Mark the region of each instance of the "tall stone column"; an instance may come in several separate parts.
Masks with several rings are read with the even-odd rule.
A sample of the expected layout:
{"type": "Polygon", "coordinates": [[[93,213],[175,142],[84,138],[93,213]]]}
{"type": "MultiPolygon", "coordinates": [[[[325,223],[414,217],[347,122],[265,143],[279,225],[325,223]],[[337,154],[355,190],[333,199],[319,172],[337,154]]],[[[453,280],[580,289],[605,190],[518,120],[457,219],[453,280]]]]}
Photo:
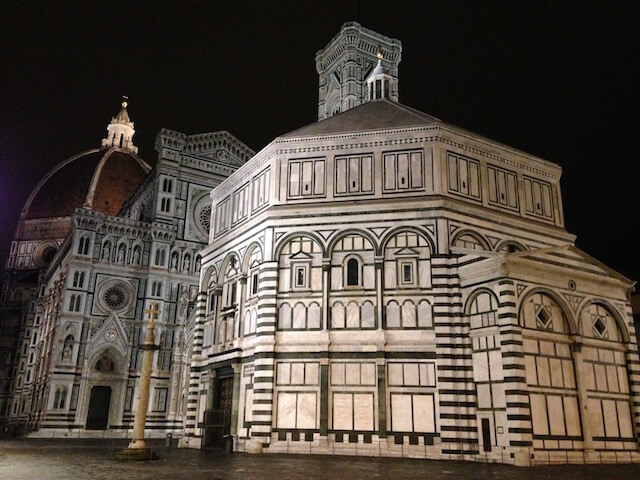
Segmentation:
{"type": "Polygon", "coordinates": [[[143,355],[143,360],[140,374],[139,397],[134,421],[134,425],[132,439],[127,449],[122,450],[119,456],[122,458],[129,458],[137,460],[144,459],[153,459],[151,452],[146,446],[144,435],[146,423],[146,417],[148,409],[150,381],[153,362],[154,351],[160,348],[155,345],[154,330],[155,328],[154,319],[161,312],[157,307],[157,303],[153,302],[150,309],[144,311],[149,315],[149,317],[144,344],[142,345],[143,355]]]}

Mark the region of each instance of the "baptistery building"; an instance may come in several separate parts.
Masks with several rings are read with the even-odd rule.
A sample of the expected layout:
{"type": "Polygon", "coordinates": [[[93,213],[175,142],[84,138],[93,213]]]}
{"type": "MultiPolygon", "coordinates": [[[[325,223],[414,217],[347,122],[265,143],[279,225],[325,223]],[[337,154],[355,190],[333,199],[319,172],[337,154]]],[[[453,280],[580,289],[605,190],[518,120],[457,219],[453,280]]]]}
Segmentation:
{"type": "Polygon", "coordinates": [[[402,50],[399,42],[350,23],[315,57],[320,80],[317,122],[277,137],[213,190],[208,245],[203,249],[186,412],[184,446],[215,446],[231,439],[237,451],[341,454],[492,461],[522,465],[565,463],[638,461],[639,380],[637,347],[628,296],[635,284],[575,247],[575,237],[565,229],[558,165],[472,133],[398,102],[398,71],[402,50]]]}

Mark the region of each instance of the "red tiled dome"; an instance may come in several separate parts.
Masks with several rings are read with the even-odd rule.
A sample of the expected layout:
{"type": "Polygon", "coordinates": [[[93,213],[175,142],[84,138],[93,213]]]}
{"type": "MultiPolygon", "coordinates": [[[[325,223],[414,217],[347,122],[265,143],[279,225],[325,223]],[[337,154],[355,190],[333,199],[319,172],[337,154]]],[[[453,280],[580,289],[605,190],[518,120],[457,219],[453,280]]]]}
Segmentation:
{"type": "Polygon", "coordinates": [[[28,219],[62,217],[69,217],[75,209],[84,205],[100,212],[110,215],[116,215],[129,197],[143,181],[150,168],[146,163],[133,153],[116,148],[108,149],[93,149],[75,156],[61,163],[48,173],[34,190],[25,205],[23,212],[24,218],[28,219]]]}

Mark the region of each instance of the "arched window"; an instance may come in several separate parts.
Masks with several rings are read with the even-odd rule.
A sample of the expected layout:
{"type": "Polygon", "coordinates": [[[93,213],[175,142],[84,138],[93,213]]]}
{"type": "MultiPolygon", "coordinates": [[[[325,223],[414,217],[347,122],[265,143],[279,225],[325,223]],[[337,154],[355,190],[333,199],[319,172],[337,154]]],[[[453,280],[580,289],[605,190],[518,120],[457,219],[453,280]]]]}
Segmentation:
{"type": "Polygon", "coordinates": [[[360,266],[358,260],[355,258],[350,258],[347,262],[347,269],[346,282],[347,286],[360,286],[360,266]]]}
{"type": "Polygon", "coordinates": [[[479,328],[496,325],[497,319],[497,299],[493,294],[486,291],[483,291],[475,296],[469,308],[470,326],[471,329],[479,328]]]}
{"type": "Polygon", "coordinates": [[[77,270],[74,274],[73,279],[73,287],[77,287],[78,286],[79,278],[79,273],[77,270]]]}

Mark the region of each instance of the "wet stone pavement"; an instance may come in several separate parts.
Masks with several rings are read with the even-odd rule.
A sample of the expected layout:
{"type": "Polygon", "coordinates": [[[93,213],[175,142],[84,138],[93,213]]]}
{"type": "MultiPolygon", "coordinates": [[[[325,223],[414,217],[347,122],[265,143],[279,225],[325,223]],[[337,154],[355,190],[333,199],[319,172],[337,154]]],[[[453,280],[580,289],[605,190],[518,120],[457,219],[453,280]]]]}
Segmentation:
{"type": "Polygon", "coordinates": [[[210,451],[158,447],[159,460],[151,462],[124,462],[113,458],[114,451],[126,444],[107,441],[98,442],[59,440],[0,440],[0,480],[79,479],[104,480],[123,479],[140,480],[147,479],[232,480],[239,479],[264,480],[331,479],[427,479],[431,480],[450,479],[496,479],[500,480],[527,479],[549,479],[608,480],[627,479],[640,480],[640,465],[620,465],[558,466],[523,468],[494,464],[482,464],[466,462],[334,456],[318,456],[271,454],[260,455],[238,454],[227,455],[210,451]]]}

